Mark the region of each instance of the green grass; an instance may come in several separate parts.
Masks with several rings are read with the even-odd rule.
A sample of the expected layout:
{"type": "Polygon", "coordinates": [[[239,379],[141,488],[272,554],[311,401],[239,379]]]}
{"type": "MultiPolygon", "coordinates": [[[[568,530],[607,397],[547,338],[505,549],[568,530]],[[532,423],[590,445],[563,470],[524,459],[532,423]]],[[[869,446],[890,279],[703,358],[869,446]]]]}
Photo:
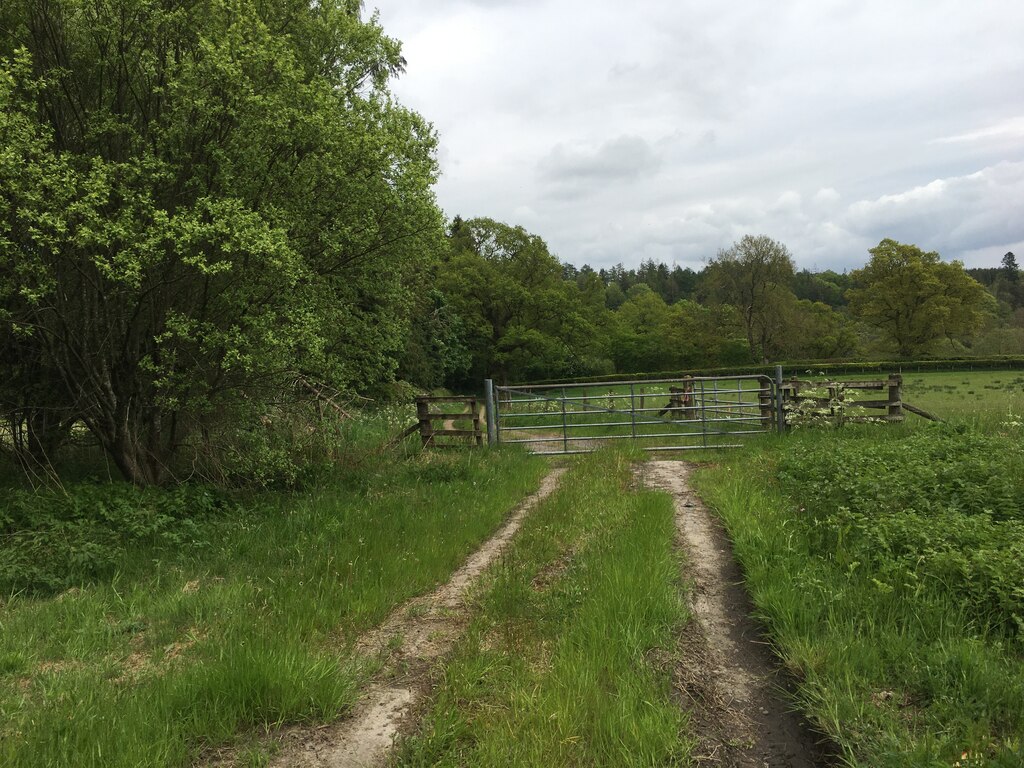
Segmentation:
{"type": "Polygon", "coordinates": [[[57,596],[10,593],[0,604],[0,766],[170,766],[190,764],[206,746],[226,743],[273,724],[333,719],[350,706],[370,670],[366,662],[352,656],[351,643],[358,633],[380,622],[397,603],[444,580],[538,481],[545,468],[541,461],[511,450],[406,456],[391,455],[346,472],[320,491],[263,497],[247,511],[200,518],[189,529],[189,541],[167,546],[158,542],[120,542],[115,567],[101,569],[57,596]]]}
{"type": "Polygon", "coordinates": [[[673,510],[668,495],[633,489],[629,455],[603,451],[575,462],[558,491],[533,512],[479,597],[479,611],[451,662],[444,668],[431,708],[420,731],[404,743],[397,764],[405,766],[623,766],[686,765],[691,745],[682,708],[672,698],[664,661],[671,658],[675,631],[686,618],[682,602],[677,555],[673,550],[673,510]]]}
{"type": "Polygon", "coordinates": [[[904,397],[907,401],[932,412],[947,420],[975,423],[984,427],[994,427],[1010,419],[1010,413],[1018,416],[1024,413],[1024,373],[1017,371],[972,371],[951,373],[908,374],[904,376],[904,397]]]}
{"type": "Polygon", "coordinates": [[[1024,454],[1018,429],[995,433],[931,425],[917,428],[849,427],[833,431],[799,431],[724,457],[721,465],[700,471],[695,478],[700,493],[721,515],[730,532],[753,599],[784,661],[800,680],[800,699],[809,716],[839,743],[849,764],[867,768],[953,766],[1020,766],[1024,760],[1024,587],[1024,454]]]}

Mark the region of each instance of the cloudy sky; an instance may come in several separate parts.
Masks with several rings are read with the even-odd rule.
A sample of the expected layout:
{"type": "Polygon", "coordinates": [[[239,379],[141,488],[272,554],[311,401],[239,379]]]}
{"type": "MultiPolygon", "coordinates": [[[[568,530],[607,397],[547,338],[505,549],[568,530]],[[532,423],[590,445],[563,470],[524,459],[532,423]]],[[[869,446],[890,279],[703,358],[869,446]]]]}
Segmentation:
{"type": "Polygon", "coordinates": [[[540,234],[562,261],[599,267],[621,262],[630,267],[647,258],[697,268],[746,233],[768,235],[787,244],[800,268],[844,270],[864,265],[868,249],[885,236],[912,243],[973,266],[995,266],[1008,249],[1024,264],[1024,3],[1019,0],[803,0],[718,2],[689,0],[365,0],[367,14],[376,8],[386,33],[401,40],[408,70],[393,86],[400,101],[422,113],[439,131],[442,175],[436,194],[448,217],[490,216],[540,234]]]}

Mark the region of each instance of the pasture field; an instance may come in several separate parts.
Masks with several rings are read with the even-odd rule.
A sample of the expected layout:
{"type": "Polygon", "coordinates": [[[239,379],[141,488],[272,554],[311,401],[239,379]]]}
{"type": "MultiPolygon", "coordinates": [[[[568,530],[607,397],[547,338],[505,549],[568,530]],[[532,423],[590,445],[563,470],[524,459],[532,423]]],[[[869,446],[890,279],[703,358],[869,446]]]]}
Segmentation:
{"type": "Polygon", "coordinates": [[[973,371],[949,373],[909,373],[904,375],[904,399],[950,421],[976,424],[984,428],[997,428],[1001,422],[1020,420],[1024,410],[1024,374],[1020,371],[973,371]]]}
{"type": "Polygon", "coordinates": [[[6,541],[0,552],[0,764],[7,766],[179,766],[191,764],[205,749],[243,740],[279,723],[331,720],[349,709],[374,665],[352,653],[353,638],[378,623],[402,600],[440,584],[538,482],[546,467],[541,460],[515,451],[380,456],[347,470],[319,488],[305,492],[225,499],[203,488],[181,490],[179,503],[120,484],[85,484],[23,498],[24,517],[9,503],[0,519],[6,541]]]}
{"type": "Polygon", "coordinates": [[[1024,763],[1024,428],[1019,421],[1022,378],[1016,373],[907,374],[904,399],[948,419],[942,426],[909,416],[906,426],[850,425],[834,430],[797,430],[721,456],[718,464],[704,468],[695,479],[703,498],[719,512],[729,531],[753,601],[780,656],[799,681],[799,703],[817,725],[837,742],[849,764],[866,768],[1020,766],[1024,763]]]}

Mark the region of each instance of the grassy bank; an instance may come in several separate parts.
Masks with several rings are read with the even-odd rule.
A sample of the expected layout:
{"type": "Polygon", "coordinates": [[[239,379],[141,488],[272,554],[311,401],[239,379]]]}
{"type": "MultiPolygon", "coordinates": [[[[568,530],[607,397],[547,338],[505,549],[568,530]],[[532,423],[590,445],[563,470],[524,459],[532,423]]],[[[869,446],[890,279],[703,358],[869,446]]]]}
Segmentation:
{"type": "Polygon", "coordinates": [[[9,531],[2,559],[9,588],[0,605],[0,764],[7,766],[187,766],[205,748],[273,724],[333,718],[350,706],[368,670],[349,650],[354,636],[383,619],[397,603],[444,580],[538,481],[546,468],[539,460],[508,451],[392,456],[342,473],[316,491],[235,499],[228,505],[160,521],[162,506],[127,486],[82,493],[73,485],[54,495],[50,524],[9,531]],[[44,561],[48,543],[64,553],[61,563],[89,562],[69,581],[59,564],[44,561]],[[117,505],[74,507],[66,498],[85,499],[91,494],[121,499],[117,505]],[[124,519],[146,509],[139,536],[124,536],[124,519]],[[72,536],[76,546],[63,548],[62,536],[72,536]]]}
{"type": "Polygon", "coordinates": [[[860,766],[1020,766],[1024,757],[1024,565],[1024,455],[1017,427],[1002,434],[935,426],[918,429],[845,428],[834,433],[806,431],[725,458],[721,465],[701,471],[695,479],[702,496],[721,514],[731,532],[753,599],[786,663],[799,678],[802,703],[812,718],[841,745],[850,764],[860,766]]]}
{"type": "Polygon", "coordinates": [[[673,552],[673,503],[667,495],[634,489],[628,455],[604,451],[574,463],[558,491],[534,511],[479,598],[479,611],[453,660],[444,669],[434,701],[421,730],[404,744],[398,764],[407,766],[605,765],[625,766],[686,764],[690,745],[681,708],[671,699],[669,677],[660,664],[673,650],[673,629],[686,619],[680,593],[678,556],[673,552]]]}

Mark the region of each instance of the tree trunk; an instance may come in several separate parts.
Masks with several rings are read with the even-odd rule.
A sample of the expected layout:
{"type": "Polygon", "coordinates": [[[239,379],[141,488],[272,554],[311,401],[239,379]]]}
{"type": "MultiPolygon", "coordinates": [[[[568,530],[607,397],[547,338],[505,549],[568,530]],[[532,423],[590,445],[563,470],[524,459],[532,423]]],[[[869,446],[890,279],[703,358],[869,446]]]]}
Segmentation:
{"type": "Polygon", "coordinates": [[[161,485],[172,479],[171,466],[178,444],[175,439],[174,416],[155,407],[131,409],[132,400],[128,399],[128,406],[117,408],[117,414],[105,414],[104,418],[87,424],[107,454],[125,479],[139,486],[161,485]]]}

